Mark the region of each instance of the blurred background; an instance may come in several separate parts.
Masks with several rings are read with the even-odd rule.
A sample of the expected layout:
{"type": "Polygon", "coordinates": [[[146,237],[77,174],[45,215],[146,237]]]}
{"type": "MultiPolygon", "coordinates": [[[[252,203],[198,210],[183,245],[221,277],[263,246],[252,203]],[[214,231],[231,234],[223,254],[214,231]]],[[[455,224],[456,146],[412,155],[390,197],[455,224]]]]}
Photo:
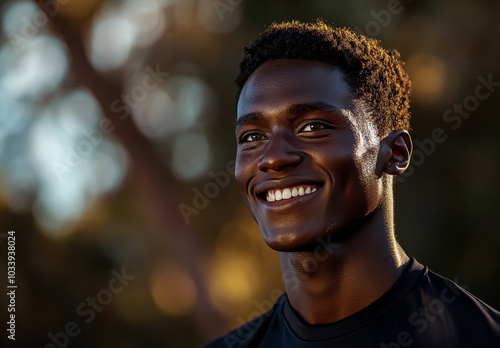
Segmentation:
{"type": "MultiPolygon", "coordinates": [[[[338,26],[348,26],[382,41],[384,47],[399,50],[414,84],[412,134],[419,152],[409,173],[396,184],[396,221],[398,238],[409,255],[455,281],[492,306],[500,309],[500,231],[498,224],[500,186],[494,176],[500,171],[498,128],[500,124],[500,91],[494,83],[475,92],[487,80],[499,81],[500,3],[496,1],[348,1],[178,0],[38,0],[3,1],[0,10],[0,201],[0,237],[2,285],[6,280],[7,231],[16,231],[16,347],[66,346],[71,347],[195,347],[262,313],[283,289],[277,255],[266,247],[241,198],[234,179],[234,84],[242,49],[273,21],[297,19],[307,21],[320,17],[338,26]],[[436,144],[429,140],[439,127],[447,140],[436,144]]],[[[7,322],[7,296],[1,296],[2,322],[7,322]]]]}

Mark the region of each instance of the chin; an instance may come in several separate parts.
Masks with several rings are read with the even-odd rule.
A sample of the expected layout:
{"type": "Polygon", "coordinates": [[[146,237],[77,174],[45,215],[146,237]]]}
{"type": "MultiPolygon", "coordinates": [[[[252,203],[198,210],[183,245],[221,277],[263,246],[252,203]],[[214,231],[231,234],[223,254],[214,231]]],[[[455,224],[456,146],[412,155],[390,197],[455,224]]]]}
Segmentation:
{"type": "Polygon", "coordinates": [[[262,231],[265,243],[272,249],[278,251],[282,252],[305,251],[311,249],[316,245],[317,241],[320,237],[322,233],[318,233],[316,237],[312,236],[311,234],[305,235],[303,233],[295,232],[290,232],[290,228],[283,229],[263,230],[262,231]]]}

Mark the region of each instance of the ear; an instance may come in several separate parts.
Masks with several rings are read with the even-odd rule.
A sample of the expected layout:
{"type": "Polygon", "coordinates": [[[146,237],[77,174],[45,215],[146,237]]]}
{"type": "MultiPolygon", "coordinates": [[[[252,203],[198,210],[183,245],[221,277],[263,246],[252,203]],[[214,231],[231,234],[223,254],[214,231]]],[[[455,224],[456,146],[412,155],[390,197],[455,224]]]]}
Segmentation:
{"type": "Polygon", "coordinates": [[[411,137],[407,131],[400,129],[389,133],[381,142],[379,157],[379,167],[384,174],[395,175],[401,174],[408,168],[413,147],[411,137]]]}

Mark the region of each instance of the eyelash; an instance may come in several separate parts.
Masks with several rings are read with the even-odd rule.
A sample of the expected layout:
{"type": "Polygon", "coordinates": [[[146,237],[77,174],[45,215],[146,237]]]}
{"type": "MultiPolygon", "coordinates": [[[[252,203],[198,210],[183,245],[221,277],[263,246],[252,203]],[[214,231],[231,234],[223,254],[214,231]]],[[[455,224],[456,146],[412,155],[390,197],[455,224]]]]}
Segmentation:
{"type": "Polygon", "coordinates": [[[314,132],[314,130],[304,131],[305,128],[309,126],[310,128],[313,125],[318,125],[322,128],[318,129],[320,130],[324,129],[328,127],[327,125],[321,122],[315,121],[314,122],[310,122],[304,125],[300,130],[302,132],[314,132]]]}
{"type": "Polygon", "coordinates": [[[260,140],[264,140],[262,139],[248,141],[245,139],[247,139],[251,136],[255,135],[260,136],[264,138],[268,138],[266,136],[260,133],[256,132],[252,132],[250,133],[245,133],[241,138],[239,142],[241,144],[245,143],[249,143],[254,142],[260,140]]]}
{"type": "MultiPolygon", "coordinates": [[[[300,128],[299,133],[311,133],[317,131],[323,130],[324,129],[331,128],[331,126],[319,121],[315,121],[307,123],[300,128]],[[314,125],[319,125],[320,129],[315,130],[311,130],[305,131],[304,129],[307,127],[312,128],[310,127],[314,125]]],[[[268,139],[266,138],[268,137],[261,133],[257,132],[252,132],[248,133],[245,133],[241,138],[239,142],[240,144],[247,143],[255,142],[259,140],[263,140],[268,139]],[[245,140],[252,136],[259,136],[263,138],[255,140],[253,140],[249,141],[245,140]]]]}

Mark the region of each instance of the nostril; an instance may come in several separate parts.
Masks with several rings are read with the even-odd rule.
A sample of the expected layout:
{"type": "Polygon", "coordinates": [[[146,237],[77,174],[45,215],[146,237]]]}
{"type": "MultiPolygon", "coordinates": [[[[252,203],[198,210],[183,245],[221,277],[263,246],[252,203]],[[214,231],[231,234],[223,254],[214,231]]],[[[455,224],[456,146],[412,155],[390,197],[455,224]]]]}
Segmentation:
{"type": "Polygon", "coordinates": [[[301,154],[294,150],[287,150],[283,149],[277,149],[273,151],[267,151],[260,160],[258,164],[258,168],[262,171],[272,170],[277,171],[283,170],[285,168],[291,166],[295,166],[301,163],[303,159],[301,154]]]}
{"type": "Polygon", "coordinates": [[[269,171],[267,170],[279,171],[291,166],[296,166],[302,162],[302,158],[300,154],[296,153],[294,154],[281,154],[277,156],[272,157],[268,156],[264,156],[259,162],[258,167],[261,171],[269,171]]]}
{"type": "Polygon", "coordinates": [[[279,132],[272,135],[265,147],[263,154],[258,164],[258,168],[262,171],[266,171],[270,170],[275,171],[279,171],[289,166],[295,166],[302,162],[303,159],[301,154],[297,148],[292,136],[279,132]]]}

